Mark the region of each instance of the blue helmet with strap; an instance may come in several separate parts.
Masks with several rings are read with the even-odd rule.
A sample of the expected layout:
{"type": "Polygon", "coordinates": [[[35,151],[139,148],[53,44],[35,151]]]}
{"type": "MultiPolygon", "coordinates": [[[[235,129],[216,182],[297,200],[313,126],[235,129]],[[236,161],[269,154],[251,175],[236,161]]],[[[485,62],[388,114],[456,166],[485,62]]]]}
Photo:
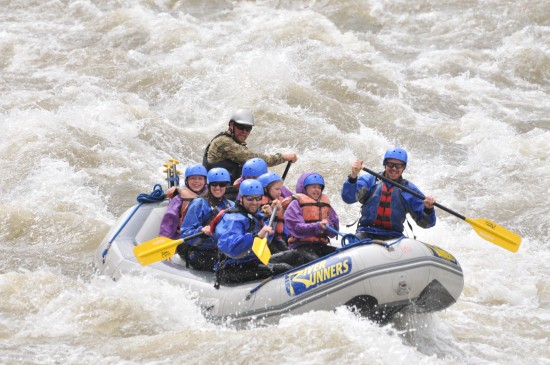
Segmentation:
{"type": "Polygon", "coordinates": [[[322,186],[322,190],[323,188],[324,190],[325,184],[323,177],[320,174],[316,173],[312,173],[312,174],[308,176],[304,179],[303,184],[304,189],[309,185],[318,184],[322,186]]]}
{"type": "Polygon", "coordinates": [[[209,183],[220,182],[224,182],[231,183],[231,181],[229,173],[225,168],[213,168],[208,172],[207,181],[209,183]]]}
{"type": "Polygon", "coordinates": [[[207,177],[207,171],[205,167],[201,164],[195,164],[187,167],[185,171],[185,179],[187,180],[188,177],[193,176],[202,176],[207,177]]]}
{"type": "Polygon", "coordinates": [[[384,156],[383,164],[385,163],[386,159],[393,158],[391,159],[396,159],[402,161],[406,164],[407,164],[408,159],[407,152],[403,149],[398,147],[394,147],[387,150],[384,156]]]}
{"type": "Polygon", "coordinates": [[[254,179],[249,179],[242,181],[239,188],[239,193],[241,196],[256,195],[262,195],[264,194],[264,190],[262,185],[258,180],[254,179]]]}
{"type": "Polygon", "coordinates": [[[242,176],[249,177],[257,177],[264,174],[268,172],[268,168],[267,164],[263,159],[259,158],[254,158],[247,160],[244,164],[242,168],[242,176]]]}
{"type": "Polygon", "coordinates": [[[281,176],[277,174],[272,172],[268,172],[268,173],[263,174],[256,179],[262,184],[262,185],[265,189],[270,183],[277,181],[282,181],[282,180],[281,176]]]}

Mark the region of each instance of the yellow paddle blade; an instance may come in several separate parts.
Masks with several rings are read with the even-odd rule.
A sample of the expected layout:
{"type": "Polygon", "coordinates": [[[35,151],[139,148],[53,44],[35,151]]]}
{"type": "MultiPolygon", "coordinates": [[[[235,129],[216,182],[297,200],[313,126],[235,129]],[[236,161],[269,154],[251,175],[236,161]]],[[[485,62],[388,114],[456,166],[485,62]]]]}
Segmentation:
{"type": "Polygon", "coordinates": [[[515,233],[512,232],[492,221],[484,218],[481,218],[473,220],[469,218],[465,218],[465,221],[471,224],[479,236],[512,252],[517,252],[521,242],[521,237],[515,233]]]}
{"type": "Polygon", "coordinates": [[[264,265],[268,263],[271,256],[271,253],[269,248],[267,244],[267,238],[263,238],[255,237],[252,248],[252,250],[254,253],[258,258],[264,265]]]}
{"type": "Polygon", "coordinates": [[[177,246],[183,242],[183,239],[173,240],[166,237],[160,236],[136,246],[133,250],[135,255],[139,263],[145,266],[160,261],[165,260],[173,256],[175,253],[177,246]]]}

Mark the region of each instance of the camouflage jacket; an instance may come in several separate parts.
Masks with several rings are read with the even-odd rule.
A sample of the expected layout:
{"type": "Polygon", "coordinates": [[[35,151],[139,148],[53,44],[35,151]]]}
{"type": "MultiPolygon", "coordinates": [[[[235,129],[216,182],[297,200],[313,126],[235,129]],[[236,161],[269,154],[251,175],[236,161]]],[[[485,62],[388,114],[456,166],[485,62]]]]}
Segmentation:
{"type": "Polygon", "coordinates": [[[284,159],[281,153],[271,154],[267,154],[257,153],[249,150],[245,143],[238,143],[230,136],[226,134],[222,134],[213,139],[210,144],[207,155],[207,160],[208,164],[214,164],[224,160],[230,160],[242,166],[247,160],[254,158],[262,158],[270,167],[284,163],[284,159]]]}

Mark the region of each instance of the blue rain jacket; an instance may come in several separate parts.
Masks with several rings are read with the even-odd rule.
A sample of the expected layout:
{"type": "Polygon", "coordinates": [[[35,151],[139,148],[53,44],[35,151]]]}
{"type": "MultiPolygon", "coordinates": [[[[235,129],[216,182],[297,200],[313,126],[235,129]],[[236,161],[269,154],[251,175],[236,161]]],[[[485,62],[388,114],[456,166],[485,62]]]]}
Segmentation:
{"type": "MultiPolygon", "coordinates": [[[[373,226],[375,220],[377,216],[377,211],[382,191],[382,184],[386,184],[386,188],[390,189],[394,185],[384,182],[377,182],[375,176],[364,174],[358,177],[356,183],[349,182],[349,178],[344,182],[341,193],[341,197],[345,203],[352,204],[359,201],[362,204],[358,230],[381,236],[394,237],[403,237],[404,223],[406,219],[406,214],[409,213],[416,223],[423,228],[429,228],[434,226],[436,222],[436,218],[435,209],[425,209],[422,200],[414,196],[395,187],[392,193],[390,206],[391,210],[391,214],[390,219],[392,226],[391,230],[373,226]]],[[[414,184],[406,180],[402,179],[397,182],[407,187],[412,190],[424,195],[414,184]]]]}
{"type": "MultiPolygon", "coordinates": [[[[215,210],[209,204],[207,198],[196,198],[191,201],[180,229],[181,235],[181,239],[200,232],[203,227],[210,223],[211,219],[213,219],[218,212],[224,209],[233,207],[234,203],[228,199],[222,198],[215,210]]],[[[198,250],[211,250],[217,247],[216,241],[214,240],[212,236],[205,236],[199,237],[186,241],[189,245],[197,247],[198,250]]]]}
{"type": "Polygon", "coordinates": [[[253,214],[245,212],[244,207],[238,207],[243,211],[233,212],[226,212],[220,220],[215,228],[214,239],[217,241],[218,249],[227,256],[226,264],[235,264],[252,261],[256,261],[260,262],[256,256],[252,251],[252,247],[254,238],[264,225],[264,221],[266,221],[266,217],[260,212],[253,214]]]}

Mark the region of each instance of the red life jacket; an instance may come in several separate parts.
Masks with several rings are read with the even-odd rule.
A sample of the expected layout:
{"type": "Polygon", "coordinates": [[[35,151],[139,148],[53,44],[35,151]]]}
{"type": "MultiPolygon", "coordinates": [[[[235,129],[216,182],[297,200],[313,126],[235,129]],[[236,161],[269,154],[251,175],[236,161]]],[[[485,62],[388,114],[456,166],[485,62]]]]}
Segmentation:
{"type": "MultiPolygon", "coordinates": [[[[310,223],[319,222],[324,219],[328,219],[329,216],[332,209],[329,197],[325,194],[321,194],[320,200],[316,201],[305,194],[296,194],[284,200],[289,202],[285,205],[287,206],[293,198],[298,201],[302,210],[302,214],[305,222],[310,223]]],[[[320,234],[322,235],[296,239],[295,237],[289,236],[288,243],[298,242],[319,243],[325,244],[329,243],[329,237],[325,234],[320,234]]]]}
{"type": "Polygon", "coordinates": [[[386,184],[382,182],[382,189],[381,193],[380,200],[377,210],[377,216],[374,221],[374,226],[380,227],[388,230],[392,230],[391,215],[391,199],[394,186],[388,189],[386,184]]]}
{"type": "Polygon", "coordinates": [[[212,233],[212,235],[214,231],[215,233],[215,229],[217,225],[225,213],[226,213],[227,209],[225,209],[218,212],[218,213],[210,223],[210,230],[212,233]]]}

